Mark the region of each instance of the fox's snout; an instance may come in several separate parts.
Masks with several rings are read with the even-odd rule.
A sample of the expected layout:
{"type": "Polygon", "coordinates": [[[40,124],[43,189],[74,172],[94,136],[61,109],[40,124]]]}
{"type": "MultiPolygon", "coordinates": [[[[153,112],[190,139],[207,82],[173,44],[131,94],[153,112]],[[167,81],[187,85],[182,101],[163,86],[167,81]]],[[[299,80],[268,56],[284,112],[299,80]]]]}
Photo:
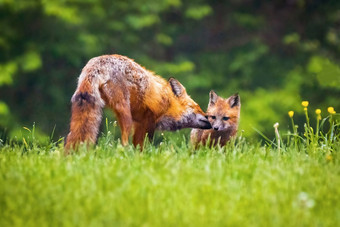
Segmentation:
{"type": "Polygon", "coordinates": [[[196,119],[198,123],[200,129],[211,129],[212,127],[210,123],[206,117],[200,114],[196,114],[196,119]]]}

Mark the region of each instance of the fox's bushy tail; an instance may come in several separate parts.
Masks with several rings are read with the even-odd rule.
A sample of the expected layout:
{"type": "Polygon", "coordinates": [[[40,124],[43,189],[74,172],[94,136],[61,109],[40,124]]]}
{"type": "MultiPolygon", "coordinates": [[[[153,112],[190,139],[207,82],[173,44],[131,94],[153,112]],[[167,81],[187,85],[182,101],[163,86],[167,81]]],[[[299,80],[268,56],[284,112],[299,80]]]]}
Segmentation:
{"type": "Polygon", "coordinates": [[[71,114],[70,131],[68,135],[66,140],[65,147],[66,151],[70,149],[77,149],[78,145],[83,142],[90,143],[94,143],[96,142],[99,129],[102,118],[102,110],[104,106],[104,102],[100,95],[99,86],[94,76],[86,75],[81,75],[79,78],[78,87],[71,100],[72,105],[71,110],[71,114]]]}

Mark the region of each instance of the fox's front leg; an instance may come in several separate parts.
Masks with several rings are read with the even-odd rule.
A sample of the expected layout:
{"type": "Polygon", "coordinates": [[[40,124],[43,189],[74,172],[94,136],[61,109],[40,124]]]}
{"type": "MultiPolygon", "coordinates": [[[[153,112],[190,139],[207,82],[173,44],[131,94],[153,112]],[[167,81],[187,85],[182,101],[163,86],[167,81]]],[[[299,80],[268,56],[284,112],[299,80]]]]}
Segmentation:
{"type": "Polygon", "coordinates": [[[140,145],[141,150],[143,150],[143,146],[146,135],[148,135],[149,140],[151,141],[153,139],[155,128],[155,124],[154,126],[151,122],[149,123],[141,123],[135,122],[134,125],[134,131],[133,142],[134,146],[140,145]]]}

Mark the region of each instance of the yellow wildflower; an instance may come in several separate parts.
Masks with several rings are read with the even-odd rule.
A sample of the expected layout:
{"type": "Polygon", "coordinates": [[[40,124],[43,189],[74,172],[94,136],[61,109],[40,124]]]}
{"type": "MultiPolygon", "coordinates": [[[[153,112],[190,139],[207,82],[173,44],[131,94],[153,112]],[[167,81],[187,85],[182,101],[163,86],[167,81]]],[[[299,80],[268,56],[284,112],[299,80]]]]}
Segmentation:
{"type": "Polygon", "coordinates": [[[327,109],[330,114],[335,114],[336,112],[333,107],[328,107],[328,109],[327,109]]]}
{"type": "Polygon", "coordinates": [[[331,154],[327,154],[326,157],[327,162],[328,161],[332,161],[333,158],[331,154]]]}
{"type": "Polygon", "coordinates": [[[304,111],[307,111],[307,107],[306,108],[305,106],[304,111]]]}
{"type": "Polygon", "coordinates": [[[321,109],[316,109],[315,112],[317,115],[317,120],[321,120],[321,109]]]}
{"type": "Polygon", "coordinates": [[[288,114],[291,119],[294,115],[294,111],[289,111],[288,114]]]}
{"type": "Polygon", "coordinates": [[[302,106],[306,108],[307,106],[308,108],[309,102],[308,101],[302,101],[302,106]]]}

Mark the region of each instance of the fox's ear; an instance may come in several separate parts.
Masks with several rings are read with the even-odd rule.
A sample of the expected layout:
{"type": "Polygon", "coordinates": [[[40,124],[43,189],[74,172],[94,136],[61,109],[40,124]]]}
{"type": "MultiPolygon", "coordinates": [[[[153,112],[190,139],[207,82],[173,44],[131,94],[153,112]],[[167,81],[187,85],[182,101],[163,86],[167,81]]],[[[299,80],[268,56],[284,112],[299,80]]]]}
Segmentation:
{"type": "Polygon", "coordinates": [[[218,95],[212,90],[211,89],[209,96],[209,106],[215,105],[215,104],[217,101],[218,95]]]}
{"type": "Polygon", "coordinates": [[[185,93],[185,89],[183,85],[177,80],[173,78],[169,78],[169,80],[168,81],[171,87],[174,94],[178,97],[185,93]]]}
{"type": "Polygon", "coordinates": [[[236,106],[240,106],[240,95],[239,97],[238,93],[235,94],[230,97],[229,97],[228,101],[229,99],[229,104],[231,108],[235,107],[236,106]]]}

